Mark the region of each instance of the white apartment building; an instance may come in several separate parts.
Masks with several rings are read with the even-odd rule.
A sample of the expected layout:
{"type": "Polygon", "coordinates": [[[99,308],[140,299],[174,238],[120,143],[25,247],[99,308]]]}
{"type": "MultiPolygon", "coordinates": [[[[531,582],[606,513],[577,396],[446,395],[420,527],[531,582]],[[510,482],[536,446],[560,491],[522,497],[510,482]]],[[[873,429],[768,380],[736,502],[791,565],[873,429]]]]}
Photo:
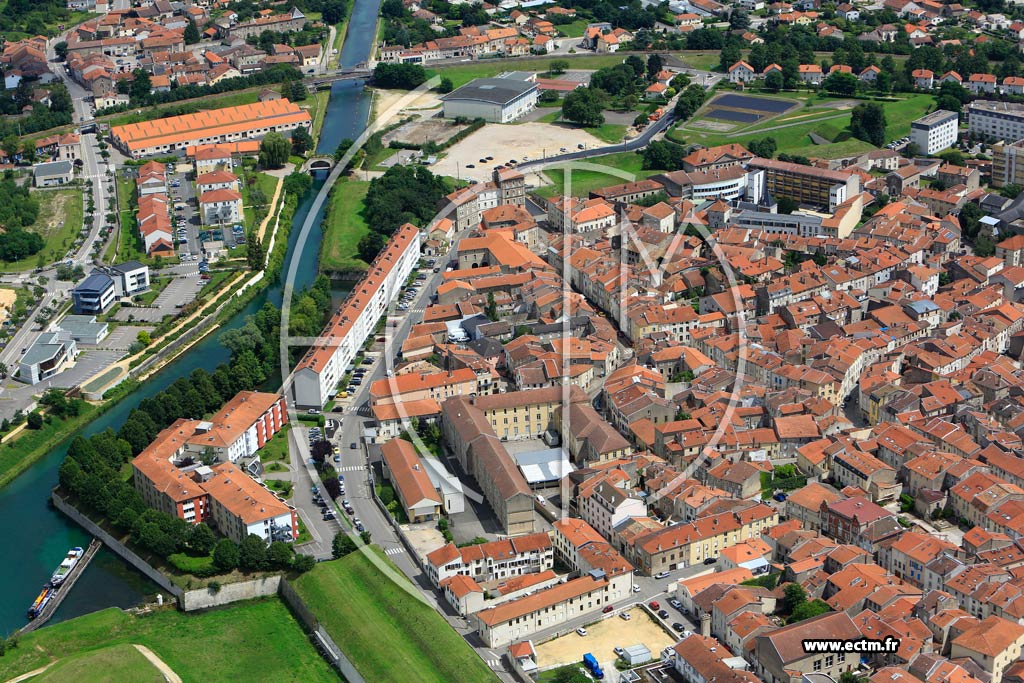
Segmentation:
{"type": "Polygon", "coordinates": [[[200,215],[204,224],[211,225],[241,222],[243,213],[242,198],[238,191],[227,189],[218,189],[203,193],[199,199],[200,215]]]}
{"type": "Polygon", "coordinates": [[[421,239],[420,231],[411,224],[405,224],[392,236],[387,245],[370,266],[365,277],[358,283],[349,297],[323,330],[319,342],[311,348],[300,362],[292,377],[292,388],[295,404],[300,407],[320,407],[334,395],[334,389],[358,351],[372,333],[388,305],[394,299],[419,260],[421,239]]]}
{"type": "Polygon", "coordinates": [[[499,581],[513,577],[542,572],[554,568],[554,551],[547,533],[539,532],[512,538],[459,548],[449,543],[429,553],[425,564],[427,575],[435,586],[439,586],[443,581],[457,575],[467,576],[478,582],[499,581]]]}
{"type": "Polygon", "coordinates": [[[622,521],[631,517],[641,517],[647,514],[646,503],[641,499],[633,496],[608,482],[601,482],[585,495],[581,495],[578,501],[579,516],[588,523],[604,538],[610,538],[614,527],[622,521]]]}
{"type": "Polygon", "coordinates": [[[935,154],[952,146],[956,143],[958,135],[958,117],[957,113],[944,110],[938,110],[911,122],[911,141],[921,153],[930,155],[935,154]]]}
{"type": "Polygon", "coordinates": [[[978,100],[968,104],[968,128],[970,133],[983,135],[993,139],[1013,142],[1024,138],[1024,104],[983,100],[978,100]]]}

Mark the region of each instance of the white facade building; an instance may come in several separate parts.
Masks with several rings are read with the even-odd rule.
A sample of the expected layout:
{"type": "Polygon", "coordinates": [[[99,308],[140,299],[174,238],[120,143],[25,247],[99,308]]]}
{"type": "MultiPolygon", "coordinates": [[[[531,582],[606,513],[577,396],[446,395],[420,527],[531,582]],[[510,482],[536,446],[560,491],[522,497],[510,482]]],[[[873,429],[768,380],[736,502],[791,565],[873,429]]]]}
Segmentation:
{"type": "Polygon", "coordinates": [[[1003,140],[1009,143],[1024,138],[1024,104],[983,100],[978,100],[968,104],[968,128],[970,133],[983,135],[993,139],[1003,140]]]}
{"type": "Polygon", "coordinates": [[[952,146],[956,143],[958,135],[958,115],[954,112],[943,110],[938,110],[912,122],[911,127],[911,142],[916,145],[920,153],[931,155],[939,152],[952,146]]]}
{"type": "Polygon", "coordinates": [[[378,322],[418,263],[420,255],[421,235],[418,229],[410,224],[404,224],[392,237],[385,248],[376,258],[349,298],[332,318],[321,334],[322,342],[312,346],[299,364],[291,379],[295,404],[300,407],[321,407],[333,394],[334,389],[366,340],[373,332],[378,322]]]}
{"type": "Polygon", "coordinates": [[[465,117],[471,119],[481,118],[489,122],[498,123],[507,123],[517,119],[535,108],[538,100],[539,90],[536,83],[514,78],[481,78],[471,82],[442,97],[445,118],[465,117]]]}

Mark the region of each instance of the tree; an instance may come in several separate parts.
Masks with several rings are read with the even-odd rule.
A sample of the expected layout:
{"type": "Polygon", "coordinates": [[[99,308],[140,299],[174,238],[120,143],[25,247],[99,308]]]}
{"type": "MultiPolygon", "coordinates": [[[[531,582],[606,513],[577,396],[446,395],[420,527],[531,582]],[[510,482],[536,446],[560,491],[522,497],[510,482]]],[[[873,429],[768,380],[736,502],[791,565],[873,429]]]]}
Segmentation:
{"type": "Polygon", "coordinates": [[[553,683],[588,683],[591,679],[576,665],[568,665],[558,669],[552,679],[553,683]]]}
{"type": "Polygon", "coordinates": [[[751,140],[747,145],[749,151],[757,156],[768,159],[772,159],[777,148],[777,144],[774,138],[770,136],[759,140],[751,140]]]}
{"type": "Polygon", "coordinates": [[[780,197],[777,203],[777,209],[779,214],[790,214],[798,208],[798,204],[792,199],[788,197],[780,197]]]}
{"type": "Polygon", "coordinates": [[[185,28],[183,37],[186,45],[191,45],[200,42],[201,38],[198,28],[194,20],[189,19],[187,26],[185,28]]]}
{"type": "Polygon", "coordinates": [[[663,70],[663,60],[657,53],[649,55],[646,67],[647,75],[649,80],[654,80],[659,72],[663,70]]]}
{"type": "Polygon", "coordinates": [[[1014,199],[1022,192],[1022,187],[1019,185],[1011,183],[1006,185],[999,189],[999,194],[1010,199],[1014,199]]]}
{"type": "Polygon", "coordinates": [[[745,10],[737,8],[731,11],[729,23],[730,30],[737,31],[744,31],[750,28],[750,19],[748,14],[745,10]]]}
{"type": "Polygon", "coordinates": [[[840,71],[835,71],[828,76],[823,82],[823,86],[828,93],[835,95],[851,95],[855,94],[859,80],[854,74],[840,71]]]}
{"type": "Polygon", "coordinates": [[[782,74],[776,70],[769,73],[765,79],[765,88],[771,92],[778,92],[784,87],[784,80],[782,74]]]}
{"type": "Polygon", "coordinates": [[[497,307],[493,291],[489,292],[488,291],[487,302],[485,309],[485,315],[492,321],[498,321],[498,316],[497,307]]]}
{"type": "Polygon", "coordinates": [[[427,74],[422,66],[415,64],[394,64],[381,62],[376,65],[371,80],[376,87],[412,90],[427,80],[427,74]]]}
{"type": "Polygon", "coordinates": [[[200,523],[193,526],[190,530],[188,540],[188,544],[192,551],[199,555],[208,555],[216,546],[217,540],[213,532],[208,525],[204,523],[200,523]]]}
{"type": "Polygon", "coordinates": [[[294,554],[291,544],[279,541],[273,541],[267,549],[266,554],[267,561],[271,567],[282,569],[287,569],[292,565],[294,554]]]}
{"type": "Polygon", "coordinates": [[[357,246],[357,251],[360,259],[369,263],[381,252],[387,243],[387,237],[379,232],[371,231],[362,237],[357,246]]]}
{"type": "Polygon", "coordinates": [[[66,41],[60,41],[54,45],[54,50],[58,60],[62,61],[67,58],[68,49],[68,45],[66,41]]]}
{"type": "Polygon", "coordinates": [[[604,105],[604,98],[599,90],[591,87],[577,88],[577,89],[567,94],[563,103],[562,117],[567,120],[583,126],[601,126],[605,121],[603,113],[604,105]]]}
{"type": "Polygon", "coordinates": [[[246,571],[256,571],[261,569],[266,565],[267,559],[267,549],[265,541],[261,538],[253,534],[248,534],[239,545],[238,562],[239,569],[246,571]]]}
{"type": "Polygon", "coordinates": [[[144,346],[149,346],[152,340],[150,334],[147,330],[140,330],[137,335],[137,341],[144,346]]]}
{"type": "Polygon", "coordinates": [[[402,17],[405,13],[404,5],[401,0],[384,0],[380,9],[381,16],[388,19],[397,19],[402,17]]]}
{"type": "Polygon", "coordinates": [[[854,137],[879,147],[884,146],[886,134],[886,119],[884,109],[880,104],[874,102],[861,104],[855,107],[851,116],[850,130],[854,137]]]}
{"type": "Polygon", "coordinates": [[[441,78],[438,88],[438,91],[443,94],[452,92],[454,89],[454,85],[452,81],[449,77],[445,76],[441,78]]]}
{"type": "Polygon", "coordinates": [[[365,545],[369,545],[371,541],[371,534],[368,530],[360,531],[360,537],[362,541],[365,545]]]}
{"type": "Polygon", "coordinates": [[[291,145],[287,139],[281,134],[273,130],[265,136],[261,142],[259,148],[259,163],[262,168],[269,169],[273,169],[282,168],[288,160],[290,153],[291,145]]]}
{"type": "Polygon", "coordinates": [[[557,60],[553,60],[549,63],[549,67],[548,71],[550,75],[560,75],[565,73],[570,67],[569,61],[564,59],[559,59],[557,60]]]}
{"type": "Polygon", "coordinates": [[[675,143],[665,140],[661,141],[652,141],[641,153],[643,160],[643,168],[647,170],[659,170],[674,171],[682,168],[682,158],[687,155],[684,147],[675,143]]]}
{"type": "Polygon", "coordinates": [[[357,545],[349,535],[343,531],[339,531],[335,536],[332,542],[332,556],[336,559],[343,557],[357,550],[357,545]]]}
{"type": "Polygon", "coordinates": [[[35,430],[41,429],[43,425],[44,421],[43,417],[40,413],[36,412],[32,412],[27,415],[27,424],[28,428],[35,430]]]}
{"type": "Polygon", "coordinates": [[[783,592],[784,597],[783,602],[783,611],[790,615],[797,606],[807,601],[807,594],[803,586],[797,583],[789,583],[784,587],[783,592]]]}
{"type": "Polygon", "coordinates": [[[309,571],[313,569],[317,562],[316,558],[314,556],[305,554],[296,554],[292,563],[292,570],[301,574],[309,571]]]}
{"type": "Polygon", "coordinates": [[[216,568],[222,572],[230,571],[236,568],[239,562],[239,546],[233,541],[229,539],[222,539],[216,545],[213,552],[213,563],[216,568]]]}
{"type": "Polygon", "coordinates": [[[292,132],[291,139],[292,150],[294,154],[301,156],[314,147],[314,142],[312,137],[306,129],[300,126],[292,132]]]}
{"type": "Polygon", "coordinates": [[[804,602],[797,606],[787,620],[787,624],[795,623],[832,611],[831,607],[827,603],[820,599],[815,599],[810,601],[804,602]]]}
{"type": "Polygon", "coordinates": [[[138,67],[133,73],[133,78],[128,93],[131,99],[136,102],[145,102],[149,100],[152,89],[151,80],[149,72],[138,67]]]}

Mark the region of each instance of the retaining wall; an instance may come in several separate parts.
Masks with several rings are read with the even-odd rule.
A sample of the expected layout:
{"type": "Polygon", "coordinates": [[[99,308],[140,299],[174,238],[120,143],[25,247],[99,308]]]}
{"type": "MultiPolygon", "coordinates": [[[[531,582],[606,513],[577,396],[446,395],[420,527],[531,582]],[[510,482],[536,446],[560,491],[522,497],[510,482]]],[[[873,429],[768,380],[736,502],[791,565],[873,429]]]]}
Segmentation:
{"type": "Polygon", "coordinates": [[[217,591],[210,588],[194,589],[183,592],[179,599],[179,604],[182,610],[186,612],[220,606],[238,601],[276,595],[279,590],[281,575],[274,575],[252,580],[222,584],[217,591]]]}

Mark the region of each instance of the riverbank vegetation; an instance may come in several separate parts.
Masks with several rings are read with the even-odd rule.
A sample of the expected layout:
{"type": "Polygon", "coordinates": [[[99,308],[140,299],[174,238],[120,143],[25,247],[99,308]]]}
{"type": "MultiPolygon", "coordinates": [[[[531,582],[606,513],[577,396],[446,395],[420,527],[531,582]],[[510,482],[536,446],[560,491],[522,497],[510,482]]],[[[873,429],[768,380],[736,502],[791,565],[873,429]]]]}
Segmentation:
{"type": "Polygon", "coordinates": [[[324,227],[324,236],[320,256],[320,271],[342,273],[365,270],[368,264],[358,256],[358,248],[360,241],[371,231],[362,215],[365,199],[370,187],[370,182],[356,180],[352,177],[339,179],[331,194],[324,227]]]}
{"type": "Polygon", "coordinates": [[[311,646],[301,627],[282,602],[273,598],[236,603],[228,607],[188,614],[181,613],[169,606],[146,615],[136,615],[112,608],[52,625],[19,637],[16,646],[0,657],[0,680],[8,680],[39,668],[50,666],[40,680],[125,680],[140,681],[165,679],[145,660],[147,667],[133,657],[128,677],[106,676],[110,671],[90,668],[106,660],[105,654],[133,644],[146,645],[184,681],[240,681],[256,680],[325,683],[338,681],[338,676],[311,646]]]}
{"type": "Polygon", "coordinates": [[[443,177],[435,175],[425,167],[396,165],[387,170],[383,176],[373,179],[368,189],[362,215],[370,230],[359,242],[357,247],[359,258],[368,263],[383,249],[391,235],[403,224],[410,223],[423,227],[436,213],[438,204],[450,191],[443,177]]]}
{"type": "Polygon", "coordinates": [[[491,683],[497,679],[461,636],[453,630],[440,614],[418,597],[418,591],[384,555],[378,548],[369,547],[360,552],[351,552],[339,559],[319,564],[294,582],[296,592],[367,681],[394,680],[396,671],[403,672],[402,679],[424,683],[446,683],[451,680],[469,683],[491,683]],[[379,568],[385,564],[392,570],[386,573],[379,568]]]}

